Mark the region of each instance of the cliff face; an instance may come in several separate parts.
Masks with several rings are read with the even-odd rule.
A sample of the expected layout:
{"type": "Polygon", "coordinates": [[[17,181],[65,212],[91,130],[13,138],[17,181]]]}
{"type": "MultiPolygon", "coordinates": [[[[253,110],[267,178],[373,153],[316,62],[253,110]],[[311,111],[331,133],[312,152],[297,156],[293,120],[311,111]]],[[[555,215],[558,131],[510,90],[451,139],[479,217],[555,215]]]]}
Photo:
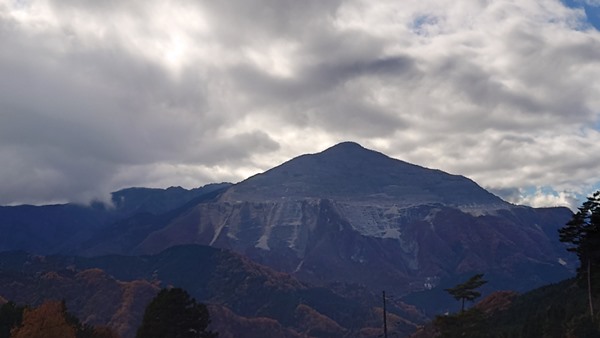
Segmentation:
{"type": "Polygon", "coordinates": [[[394,287],[401,292],[414,291],[433,287],[441,278],[478,271],[494,274],[515,283],[503,286],[521,290],[535,286],[529,283],[556,281],[569,275],[568,256],[554,234],[570,217],[570,210],[558,208],[540,211],[524,207],[490,210],[478,215],[445,205],[420,205],[402,208],[389,204],[378,205],[325,199],[306,199],[299,201],[264,202],[221,202],[200,204],[165,227],[149,234],[132,249],[131,253],[154,253],[174,245],[184,243],[197,243],[234,250],[278,270],[292,273],[301,279],[321,284],[337,281],[347,281],[382,288],[394,287]],[[526,278],[519,274],[523,271],[530,271],[526,278]]]}
{"type": "Polygon", "coordinates": [[[293,274],[302,280],[324,285],[333,282],[342,281],[364,284],[375,290],[385,289],[401,294],[433,288],[443,279],[450,279],[472,272],[483,272],[498,282],[497,288],[524,290],[569,276],[575,266],[558,240],[557,231],[572,215],[567,208],[536,209],[507,203],[467,178],[417,166],[394,159],[352,143],[344,143],[317,154],[301,156],[277,167],[232,186],[219,195],[190,207],[154,226],[155,220],[134,220],[121,226],[112,238],[91,244],[88,253],[98,253],[108,246],[117,252],[141,254],[156,253],[176,244],[195,243],[230,249],[278,270],[293,274]],[[123,233],[136,233],[137,237],[125,243],[123,233]],[[522,271],[528,271],[526,279],[522,277],[522,271]]]}
{"type": "MultiPolygon", "coordinates": [[[[68,238],[66,246],[73,252],[89,256],[105,254],[153,255],[181,244],[199,244],[232,250],[259,263],[292,275],[300,281],[322,286],[340,283],[361,285],[374,292],[385,290],[398,296],[408,296],[412,301],[433,311],[446,296],[439,290],[453,285],[469,274],[486,273],[488,291],[500,289],[525,290],[566,278],[572,274],[575,263],[558,240],[557,232],[573,215],[567,208],[537,209],[509,204],[482,188],[468,178],[410,164],[364,148],[354,143],[343,143],[319,153],[301,156],[237,184],[213,186],[206,191],[128,189],[114,194],[117,220],[107,225],[105,219],[96,219],[85,232],[97,232],[82,239],[80,232],[68,238]],[[418,294],[429,291],[441,293],[440,297],[418,294]]],[[[43,223],[35,223],[35,227],[42,227],[41,241],[58,241],[47,236],[62,219],[72,219],[60,233],[79,226],[79,215],[69,213],[69,207],[56,207],[62,217],[53,217],[46,230],[43,223]]],[[[9,237],[21,238],[28,226],[15,228],[14,221],[35,221],[21,218],[15,209],[7,209],[13,226],[9,237]]],[[[121,280],[127,280],[115,271],[118,261],[102,267],[121,280]]],[[[256,316],[252,311],[246,313],[233,305],[220,301],[240,316],[256,316]]],[[[194,284],[180,285],[194,293],[194,284]]],[[[200,271],[208,275],[215,272],[201,267],[200,271]]],[[[81,219],[95,218],[87,213],[81,219]]],[[[97,213],[106,215],[102,209],[95,209],[97,213]]],[[[232,275],[222,274],[226,281],[232,275]]],[[[26,250],[30,242],[23,240],[26,250]]],[[[234,290],[238,286],[227,284],[234,290]]]]}

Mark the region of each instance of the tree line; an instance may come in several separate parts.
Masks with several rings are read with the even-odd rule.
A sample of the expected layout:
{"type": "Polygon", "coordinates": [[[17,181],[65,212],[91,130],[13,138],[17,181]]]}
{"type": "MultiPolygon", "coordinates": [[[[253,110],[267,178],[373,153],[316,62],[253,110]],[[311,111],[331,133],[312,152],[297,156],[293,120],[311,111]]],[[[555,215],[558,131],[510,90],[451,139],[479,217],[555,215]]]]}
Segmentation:
{"type": "Polygon", "coordinates": [[[564,281],[556,285],[551,285],[531,291],[518,297],[508,310],[486,315],[476,308],[465,310],[465,301],[472,301],[481,295],[476,289],[485,283],[482,273],[475,275],[465,282],[445,290],[457,300],[462,302],[460,313],[437,316],[433,323],[439,337],[445,338],[458,337],[516,337],[542,337],[546,338],[555,337],[592,338],[600,337],[600,315],[597,310],[600,291],[600,191],[596,191],[581,205],[572,217],[559,231],[559,240],[567,245],[566,250],[577,255],[579,263],[575,279],[564,281]]]}
{"type": "MultiPolygon", "coordinates": [[[[118,334],[109,327],[84,324],[68,311],[64,301],[57,301],[49,300],[36,307],[20,306],[11,301],[0,306],[0,338],[119,338],[118,334]]],[[[136,338],[218,338],[218,333],[207,330],[211,318],[205,304],[199,303],[184,290],[180,288],[168,288],[160,291],[145,309],[143,320],[136,334],[136,338]]]]}

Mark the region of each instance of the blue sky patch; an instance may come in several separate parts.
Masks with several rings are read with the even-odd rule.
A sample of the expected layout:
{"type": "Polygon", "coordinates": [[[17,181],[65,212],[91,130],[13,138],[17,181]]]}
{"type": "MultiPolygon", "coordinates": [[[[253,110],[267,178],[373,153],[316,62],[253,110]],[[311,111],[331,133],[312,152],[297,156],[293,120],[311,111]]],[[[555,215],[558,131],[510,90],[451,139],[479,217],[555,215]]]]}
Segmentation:
{"type": "Polygon", "coordinates": [[[600,2],[597,4],[593,4],[593,1],[577,0],[562,0],[563,3],[569,7],[574,8],[583,8],[584,10],[589,24],[598,30],[600,30],[600,2]]]}

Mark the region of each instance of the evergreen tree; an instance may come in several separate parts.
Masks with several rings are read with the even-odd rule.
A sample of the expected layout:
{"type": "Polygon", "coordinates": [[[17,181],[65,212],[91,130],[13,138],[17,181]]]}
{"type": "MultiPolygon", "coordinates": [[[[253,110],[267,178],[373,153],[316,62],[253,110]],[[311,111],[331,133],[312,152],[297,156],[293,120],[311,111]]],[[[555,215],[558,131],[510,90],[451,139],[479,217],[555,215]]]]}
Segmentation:
{"type": "Polygon", "coordinates": [[[479,310],[475,308],[472,308],[457,314],[436,316],[433,323],[441,338],[480,338],[489,337],[488,331],[486,328],[486,320],[484,314],[479,310]]]}
{"type": "Polygon", "coordinates": [[[580,262],[580,266],[578,270],[578,277],[582,280],[586,281],[588,292],[588,299],[590,314],[594,318],[593,295],[594,291],[593,284],[599,284],[592,281],[598,280],[597,272],[593,271],[598,269],[600,261],[600,191],[597,191],[583,203],[576,214],[572,218],[563,228],[559,229],[560,241],[571,244],[566,250],[576,253],[580,262]]]}
{"type": "Polygon", "coordinates": [[[466,282],[457,285],[451,288],[445,290],[453,296],[457,300],[462,301],[461,312],[463,312],[465,307],[465,300],[472,301],[482,295],[476,289],[488,282],[483,279],[483,274],[477,274],[469,278],[466,282]]]}
{"type": "Polygon", "coordinates": [[[198,303],[184,290],[179,288],[174,288],[170,289],[162,289],[146,308],[141,326],[138,330],[136,337],[141,338],[213,338],[219,335],[206,329],[210,322],[209,312],[204,304],[198,303]]]}
{"type": "Polygon", "coordinates": [[[10,338],[10,330],[20,325],[21,325],[23,315],[24,307],[17,306],[14,302],[10,301],[0,306],[0,338],[10,338]]]}
{"type": "Polygon", "coordinates": [[[67,323],[76,329],[76,338],[118,338],[117,333],[110,328],[106,326],[98,326],[98,327],[88,324],[81,323],[81,321],[74,315],[66,311],[65,316],[67,323]]]}

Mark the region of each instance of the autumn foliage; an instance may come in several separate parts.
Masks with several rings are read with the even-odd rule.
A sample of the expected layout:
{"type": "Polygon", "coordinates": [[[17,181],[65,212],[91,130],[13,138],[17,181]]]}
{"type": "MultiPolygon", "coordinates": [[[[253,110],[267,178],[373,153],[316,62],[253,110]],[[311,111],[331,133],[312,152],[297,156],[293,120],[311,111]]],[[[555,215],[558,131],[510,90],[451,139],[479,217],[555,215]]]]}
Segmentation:
{"type": "Polygon", "coordinates": [[[65,303],[60,301],[47,301],[36,308],[30,309],[24,309],[22,325],[11,332],[11,338],[76,338],[76,328],[67,321],[67,315],[65,303]]]}
{"type": "MultiPolygon", "coordinates": [[[[13,315],[18,314],[22,311],[22,317],[12,321],[15,326],[11,329],[9,334],[0,332],[0,337],[21,338],[118,338],[118,335],[108,327],[95,327],[81,323],[77,318],[67,312],[67,308],[64,301],[59,301],[49,300],[34,308],[22,308],[13,306],[16,311],[9,312],[5,311],[7,306],[5,303],[0,314],[0,322],[3,323],[13,315]]],[[[8,305],[14,304],[9,301],[8,305]]]]}

